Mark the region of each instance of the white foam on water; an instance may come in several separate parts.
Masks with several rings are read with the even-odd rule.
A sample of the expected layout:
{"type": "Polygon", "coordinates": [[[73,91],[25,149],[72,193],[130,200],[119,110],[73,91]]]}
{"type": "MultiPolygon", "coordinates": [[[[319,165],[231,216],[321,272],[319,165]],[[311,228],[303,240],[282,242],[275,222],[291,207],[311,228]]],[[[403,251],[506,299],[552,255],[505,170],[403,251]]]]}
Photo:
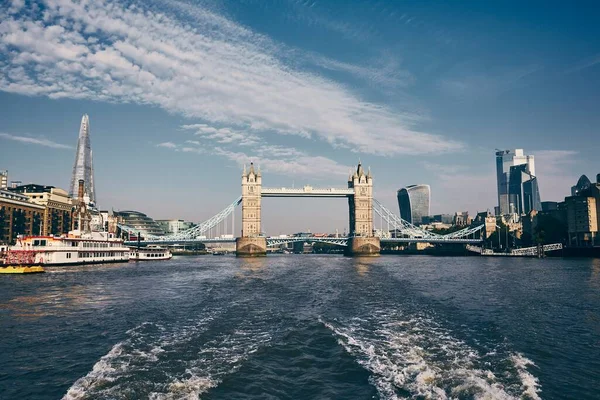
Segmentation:
{"type": "Polygon", "coordinates": [[[64,396],[62,400],[74,400],[83,399],[87,392],[102,384],[114,381],[114,376],[126,367],[124,363],[116,365],[114,362],[119,359],[123,352],[123,341],[113,346],[113,348],[94,365],[91,371],[85,376],[79,379],[72,385],[64,396]]]}
{"type": "Polygon", "coordinates": [[[90,372],[76,381],[74,383],[63,397],[63,400],[77,400],[84,399],[91,394],[102,395],[102,397],[112,397],[119,393],[121,387],[114,383],[119,378],[126,377],[140,370],[150,367],[159,361],[159,356],[165,352],[165,347],[188,339],[192,333],[202,331],[207,323],[213,319],[215,315],[211,314],[196,322],[191,326],[184,327],[185,336],[176,331],[169,331],[163,326],[148,322],[143,323],[127,331],[128,338],[114,345],[108,353],[101,357],[99,361],[95,363],[90,372]]]}
{"type": "Polygon", "coordinates": [[[526,396],[531,399],[536,400],[540,400],[541,398],[538,394],[541,390],[539,380],[528,371],[527,367],[530,365],[535,366],[534,362],[528,359],[521,354],[516,352],[511,358],[518,372],[521,382],[522,382],[523,396],[526,396]]]}
{"type": "Polygon", "coordinates": [[[271,330],[277,328],[260,323],[244,322],[234,330],[218,334],[204,342],[200,340],[202,333],[206,331],[208,322],[214,320],[214,314],[202,320],[183,326],[168,327],[147,323],[141,325],[127,332],[128,338],[114,346],[109,353],[101,358],[87,375],[77,380],[62,399],[78,400],[90,397],[117,398],[132,396],[129,391],[133,384],[144,392],[143,396],[156,400],[197,399],[205,392],[219,384],[224,376],[238,369],[247,357],[272,340],[271,330]]]}
{"type": "Polygon", "coordinates": [[[169,384],[167,392],[165,393],[154,392],[150,393],[148,398],[151,400],[197,400],[201,394],[218,385],[218,382],[209,378],[193,376],[188,379],[184,379],[182,380],[176,379],[169,384]]]}
{"type": "Polygon", "coordinates": [[[479,351],[453,336],[451,332],[443,328],[431,318],[423,315],[404,317],[395,312],[376,312],[368,320],[355,318],[348,321],[326,321],[320,318],[320,322],[331,331],[347,352],[357,359],[358,363],[371,372],[370,380],[383,399],[399,399],[404,395],[436,399],[443,399],[461,397],[469,397],[481,400],[490,399],[509,400],[521,398],[538,399],[539,386],[536,378],[525,369],[531,362],[520,355],[508,357],[515,369],[505,372],[520,382],[520,388],[498,379],[494,373],[488,369],[485,359],[489,353],[479,351]]]}

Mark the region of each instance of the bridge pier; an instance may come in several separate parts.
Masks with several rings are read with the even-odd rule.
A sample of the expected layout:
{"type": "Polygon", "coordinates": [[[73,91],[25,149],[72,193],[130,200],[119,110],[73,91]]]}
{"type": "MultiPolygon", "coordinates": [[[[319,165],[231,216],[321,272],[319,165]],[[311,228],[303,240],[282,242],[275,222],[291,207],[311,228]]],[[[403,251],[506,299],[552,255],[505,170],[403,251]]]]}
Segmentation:
{"type": "Polygon", "coordinates": [[[265,237],[238,237],[236,240],[236,257],[261,257],[266,256],[267,250],[267,243],[265,237]]]}
{"type": "Polygon", "coordinates": [[[380,251],[381,247],[379,237],[353,237],[348,239],[348,245],[345,252],[345,256],[360,257],[375,257],[380,255],[380,251]]]}

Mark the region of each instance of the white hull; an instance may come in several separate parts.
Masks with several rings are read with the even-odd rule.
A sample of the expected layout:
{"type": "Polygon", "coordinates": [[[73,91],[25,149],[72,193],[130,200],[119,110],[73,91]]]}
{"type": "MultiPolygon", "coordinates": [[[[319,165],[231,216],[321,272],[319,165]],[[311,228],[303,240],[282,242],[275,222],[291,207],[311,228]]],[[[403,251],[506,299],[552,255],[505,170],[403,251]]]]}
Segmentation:
{"type": "Polygon", "coordinates": [[[129,261],[147,261],[168,260],[172,258],[172,254],[168,249],[160,247],[152,246],[147,247],[130,248],[129,255],[129,261]]]}

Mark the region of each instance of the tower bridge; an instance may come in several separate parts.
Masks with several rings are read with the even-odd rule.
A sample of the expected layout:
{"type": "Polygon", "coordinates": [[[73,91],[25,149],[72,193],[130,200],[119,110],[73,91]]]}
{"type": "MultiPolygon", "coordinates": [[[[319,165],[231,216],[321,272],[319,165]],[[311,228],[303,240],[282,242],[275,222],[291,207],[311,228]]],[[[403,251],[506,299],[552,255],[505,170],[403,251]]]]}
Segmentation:
{"type": "Polygon", "coordinates": [[[342,189],[332,188],[323,189],[313,188],[307,185],[300,189],[272,188],[262,188],[262,175],[259,168],[256,171],[252,162],[248,171],[244,166],[241,185],[242,189],[242,234],[236,241],[236,254],[240,256],[249,257],[266,255],[267,247],[266,237],[262,236],[261,223],[261,215],[262,197],[344,197],[348,198],[349,214],[350,236],[347,243],[347,254],[368,256],[380,254],[380,239],[373,235],[372,198],[373,181],[370,170],[366,173],[359,162],[356,172],[349,177],[346,188],[342,189]]]}
{"type": "MultiPolygon", "coordinates": [[[[245,166],[242,175],[242,195],[216,215],[190,229],[172,235],[160,236],[147,235],[139,244],[172,244],[236,242],[236,255],[250,257],[266,255],[267,247],[296,241],[321,242],[345,246],[347,255],[356,256],[374,256],[379,255],[381,243],[445,243],[478,244],[482,242],[482,230],[484,225],[470,227],[445,235],[436,234],[411,224],[389,210],[381,203],[373,198],[373,178],[370,171],[365,171],[360,163],[348,179],[346,188],[315,188],[309,185],[298,188],[276,188],[262,187],[262,173],[251,163],[248,171],[245,166]],[[349,213],[349,235],[345,237],[267,237],[262,234],[261,223],[262,197],[317,197],[347,198],[349,213]],[[228,216],[233,218],[235,208],[242,204],[242,229],[240,238],[205,236],[221,224],[226,224],[228,216]],[[374,212],[379,218],[381,231],[394,232],[393,238],[374,234],[374,212]]],[[[133,227],[118,225],[122,230],[139,236],[140,232],[133,227]]],[[[126,242],[131,245],[139,242],[126,242]]]]}

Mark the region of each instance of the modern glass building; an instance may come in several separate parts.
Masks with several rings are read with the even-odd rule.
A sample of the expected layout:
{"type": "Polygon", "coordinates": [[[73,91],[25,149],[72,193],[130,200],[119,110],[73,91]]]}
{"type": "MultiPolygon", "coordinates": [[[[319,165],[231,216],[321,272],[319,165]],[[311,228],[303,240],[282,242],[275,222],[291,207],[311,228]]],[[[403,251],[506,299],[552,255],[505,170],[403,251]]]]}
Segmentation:
{"type": "Polygon", "coordinates": [[[571,187],[571,195],[576,197],[579,193],[588,189],[591,187],[591,182],[587,176],[586,175],[582,175],[579,179],[576,185],[571,187]]]}
{"type": "Polygon", "coordinates": [[[510,167],[509,180],[509,191],[508,195],[509,203],[509,209],[511,213],[515,213],[520,215],[527,214],[532,210],[541,211],[542,209],[541,201],[536,177],[531,174],[527,164],[522,164],[510,167]]]}
{"type": "Polygon", "coordinates": [[[423,217],[426,217],[430,215],[430,185],[419,184],[421,185],[410,185],[397,191],[397,196],[400,214],[401,218],[408,222],[415,224],[421,224],[423,221],[423,217]]]}
{"type": "Polygon", "coordinates": [[[501,215],[508,214],[512,212],[509,199],[510,173],[511,166],[526,165],[526,170],[531,176],[535,176],[535,170],[534,155],[524,155],[523,149],[516,149],[514,150],[496,150],[497,181],[498,195],[498,205],[496,209],[496,214],[501,215]]]}
{"type": "Polygon", "coordinates": [[[114,211],[114,215],[119,223],[126,225],[140,231],[141,235],[150,235],[161,236],[165,234],[165,232],[159,224],[145,214],[137,211],[114,211]]]}
{"type": "Polygon", "coordinates": [[[96,200],[95,191],[93,163],[90,136],[90,126],[88,114],[84,114],[81,121],[78,141],[75,161],[74,163],[69,193],[71,198],[76,198],[79,180],[84,180],[85,196],[89,197],[89,202],[95,204],[96,200]]]}

